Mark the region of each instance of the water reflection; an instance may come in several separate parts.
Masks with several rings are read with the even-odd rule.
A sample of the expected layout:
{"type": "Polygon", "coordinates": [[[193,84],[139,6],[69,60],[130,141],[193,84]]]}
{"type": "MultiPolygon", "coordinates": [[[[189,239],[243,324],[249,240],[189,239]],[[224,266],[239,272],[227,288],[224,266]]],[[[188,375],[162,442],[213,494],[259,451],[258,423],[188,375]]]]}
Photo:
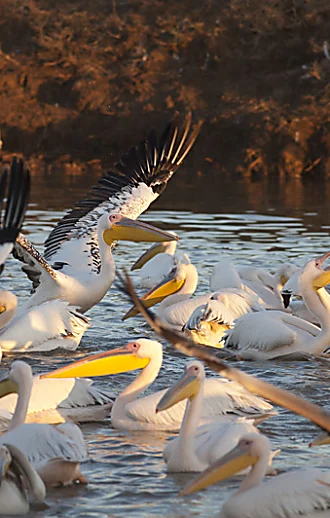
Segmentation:
{"type": "MultiPolygon", "coordinates": [[[[162,195],[153,205],[153,209],[186,210],[194,212],[215,213],[229,212],[233,213],[251,211],[302,217],[307,226],[312,225],[315,230],[328,222],[328,201],[330,197],[330,182],[322,180],[294,178],[290,179],[270,177],[265,176],[257,180],[249,178],[221,176],[208,166],[206,170],[199,174],[194,171],[189,171],[183,168],[178,171],[171,180],[166,190],[162,195]]],[[[33,177],[31,202],[41,209],[50,210],[65,210],[71,208],[98,180],[102,174],[99,169],[88,169],[82,173],[55,168],[38,172],[33,177]]]]}

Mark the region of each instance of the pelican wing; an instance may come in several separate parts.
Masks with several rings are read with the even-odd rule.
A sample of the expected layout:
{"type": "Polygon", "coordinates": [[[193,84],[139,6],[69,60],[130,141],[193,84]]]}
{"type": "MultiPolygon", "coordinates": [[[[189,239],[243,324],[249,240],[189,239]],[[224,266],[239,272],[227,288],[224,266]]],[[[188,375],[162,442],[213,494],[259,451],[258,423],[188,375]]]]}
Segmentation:
{"type": "Polygon", "coordinates": [[[141,268],[140,273],[140,287],[150,289],[160,282],[171,270],[175,266],[176,262],[174,256],[167,253],[160,253],[151,259],[141,268]]]}
{"type": "MultiPolygon", "coordinates": [[[[211,296],[210,292],[209,294],[197,296],[187,300],[185,300],[169,306],[164,309],[164,321],[170,326],[181,330],[188,320],[195,309],[197,307],[207,302],[211,296]]],[[[163,316],[160,312],[160,319],[163,316]]]]}
{"type": "Polygon", "coordinates": [[[0,331],[0,342],[1,348],[5,351],[30,351],[51,350],[62,345],[65,349],[65,338],[72,338],[74,343],[79,340],[84,332],[89,326],[89,319],[77,311],[75,307],[69,305],[68,301],[60,300],[53,300],[42,304],[24,312],[21,312],[0,331]]]}
{"type": "Polygon", "coordinates": [[[29,170],[24,168],[23,162],[14,158],[11,165],[9,182],[6,209],[3,215],[3,204],[6,193],[8,174],[8,169],[6,168],[1,177],[0,184],[0,268],[2,269],[5,261],[10,252],[12,251],[14,243],[21,228],[25,214],[27,208],[30,190],[30,175],[29,170]]]}
{"type": "MultiPolygon", "coordinates": [[[[70,378],[64,379],[56,379],[40,378],[40,376],[33,377],[33,385],[28,408],[28,414],[32,414],[49,410],[60,409],[69,409],[94,405],[101,405],[110,403],[114,400],[112,394],[101,390],[96,387],[91,380],[70,378]]],[[[0,399],[0,414],[7,417],[10,420],[15,409],[17,401],[17,394],[10,394],[0,399]]]]}
{"type": "Polygon", "coordinates": [[[0,444],[12,444],[21,450],[35,466],[54,458],[63,458],[75,462],[82,462],[88,459],[87,449],[80,428],[76,425],[72,423],[67,423],[55,426],[54,425],[30,423],[21,425],[3,435],[0,439],[0,444]]]}
{"type": "Polygon", "coordinates": [[[201,124],[199,123],[191,131],[191,113],[185,120],[181,128],[177,117],[169,124],[158,141],[154,130],[149,134],[148,138],[132,149],[120,159],[115,168],[104,175],[86,198],[78,203],[57,225],[45,242],[45,258],[55,264],[57,269],[64,265],[71,264],[82,249],[85,253],[78,256],[82,258],[80,268],[98,270],[100,266],[100,261],[96,229],[99,217],[105,212],[119,212],[132,218],[136,218],[147,209],[165,188],[169,180],[181,164],[193,145],[198,135],[201,124]]]}
{"type": "Polygon", "coordinates": [[[320,469],[306,469],[308,470],[294,471],[279,475],[252,488],[247,491],[233,496],[224,504],[222,511],[224,516],[233,516],[243,518],[288,517],[296,517],[300,516],[311,517],[318,516],[323,517],[330,515],[330,473],[321,471],[320,469]]]}
{"type": "MultiPolygon", "coordinates": [[[[252,395],[238,384],[234,382],[229,382],[219,379],[207,379],[204,388],[204,399],[201,419],[202,421],[215,418],[221,415],[231,414],[241,416],[254,416],[252,415],[268,412],[272,409],[272,406],[260,398],[252,395]]],[[[130,403],[125,406],[126,413],[132,419],[136,421],[155,424],[163,426],[168,426],[169,430],[179,429],[185,412],[186,402],[182,401],[170,408],[156,414],[155,410],[158,403],[168,389],[164,389],[130,403]]]]}

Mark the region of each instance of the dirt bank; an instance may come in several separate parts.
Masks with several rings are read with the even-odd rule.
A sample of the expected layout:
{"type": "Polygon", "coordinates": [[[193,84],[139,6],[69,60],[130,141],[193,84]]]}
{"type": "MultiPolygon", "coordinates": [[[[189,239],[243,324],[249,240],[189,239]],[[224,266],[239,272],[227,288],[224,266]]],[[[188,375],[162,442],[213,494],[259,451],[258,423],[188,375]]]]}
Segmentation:
{"type": "Polygon", "coordinates": [[[3,143],[2,159],[6,161],[13,152],[29,158],[31,164],[65,163],[79,171],[83,164],[108,167],[121,152],[134,143],[152,126],[160,128],[175,111],[193,110],[196,119],[202,117],[205,121],[202,134],[188,164],[201,175],[206,161],[220,174],[277,174],[326,176],[330,170],[330,126],[329,122],[330,78],[330,3],[326,0],[247,0],[169,1],[97,0],[14,0],[7,2],[0,0],[0,126],[3,143]],[[329,53],[326,41],[329,37],[329,53]]]}

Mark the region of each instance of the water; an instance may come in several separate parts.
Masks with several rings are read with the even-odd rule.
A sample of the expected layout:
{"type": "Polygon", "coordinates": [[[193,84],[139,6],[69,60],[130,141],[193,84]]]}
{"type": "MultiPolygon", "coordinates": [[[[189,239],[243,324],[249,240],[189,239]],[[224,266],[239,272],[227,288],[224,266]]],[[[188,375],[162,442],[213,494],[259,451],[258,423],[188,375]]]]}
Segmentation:
{"type": "MultiPolygon", "coordinates": [[[[176,231],[180,237],[179,249],[187,252],[201,275],[197,293],[208,291],[208,278],[213,265],[220,259],[225,257],[241,264],[252,264],[272,269],[282,262],[290,259],[300,266],[308,259],[330,249],[329,223],[327,219],[326,186],[291,184],[291,188],[280,186],[274,194],[268,181],[263,180],[260,184],[250,184],[245,181],[211,185],[217,189],[217,199],[212,193],[213,201],[206,205],[207,185],[203,184],[202,199],[200,195],[202,186],[196,179],[196,187],[174,184],[142,219],[176,231]],[[163,210],[166,206],[176,210],[163,210]]],[[[82,470],[89,480],[89,485],[50,490],[47,495],[47,509],[35,505],[29,516],[46,517],[64,516],[77,517],[135,517],[164,516],[180,518],[191,516],[206,517],[218,516],[223,503],[237,486],[238,480],[231,480],[189,497],[181,498],[177,494],[191,478],[191,474],[168,475],[161,455],[168,433],[126,433],[113,430],[109,420],[101,424],[89,424],[82,427],[90,451],[90,461],[82,466],[82,470]]],[[[78,351],[74,353],[57,352],[50,355],[37,354],[24,356],[34,367],[35,372],[49,370],[90,352],[105,350],[141,336],[154,337],[143,321],[135,318],[122,323],[121,318],[128,308],[128,302],[114,285],[101,303],[90,311],[92,326],[85,335],[78,351]]],[[[275,448],[281,448],[281,455],[276,458],[274,466],[280,470],[314,466],[330,468],[327,447],[310,450],[308,444],[317,431],[314,425],[286,411],[280,410],[279,416],[264,423],[261,428],[270,438],[275,448]]],[[[64,189],[61,180],[42,176],[33,179],[34,188],[31,207],[25,225],[26,232],[34,243],[40,247],[55,223],[95,179],[68,178],[64,189]]],[[[286,388],[324,406],[328,406],[329,394],[328,366],[314,362],[270,362],[239,365],[244,369],[282,387],[286,388]]],[[[165,345],[164,364],[159,377],[151,389],[156,390],[168,386],[182,371],[185,359],[165,345]]],[[[23,301],[28,295],[29,284],[21,273],[17,262],[10,258],[2,278],[2,286],[15,291],[23,301]]],[[[148,244],[119,244],[115,251],[116,268],[130,267],[148,244]]],[[[97,380],[96,383],[117,393],[136,375],[132,373],[97,380]]],[[[6,357],[3,362],[4,370],[10,365],[12,358],[6,357]]]]}

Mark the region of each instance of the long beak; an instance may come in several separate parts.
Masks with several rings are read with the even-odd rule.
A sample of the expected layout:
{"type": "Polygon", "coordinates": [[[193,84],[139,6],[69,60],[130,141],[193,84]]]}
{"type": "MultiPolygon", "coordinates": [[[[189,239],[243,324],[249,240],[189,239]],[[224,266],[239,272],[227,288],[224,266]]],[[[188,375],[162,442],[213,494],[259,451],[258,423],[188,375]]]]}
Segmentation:
{"type": "Polygon", "coordinates": [[[103,238],[106,244],[112,245],[115,240],[121,240],[155,242],[169,241],[178,240],[178,237],[173,234],[143,222],[124,217],[119,222],[113,224],[111,229],[108,229],[103,232],[103,238]]]}
{"type": "Polygon", "coordinates": [[[18,386],[16,382],[11,381],[8,377],[0,381],[0,398],[12,393],[18,393],[18,386]]]}
{"type": "MultiPolygon", "coordinates": [[[[160,302],[165,298],[170,295],[176,293],[183,285],[185,281],[185,278],[178,279],[177,274],[177,270],[175,267],[163,280],[143,296],[141,299],[144,303],[145,307],[149,308],[160,302]]],[[[123,321],[140,313],[134,305],[122,318],[123,321]]]]}
{"type": "Polygon", "coordinates": [[[323,431],[315,437],[311,443],[309,445],[310,447],[315,446],[323,445],[328,444],[330,443],[330,436],[329,432],[325,431],[323,431]]]}
{"type": "Polygon", "coordinates": [[[150,260],[157,255],[166,251],[166,244],[167,243],[163,242],[161,243],[157,243],[153,245],[143,254],[140,257],[133,265],[130,270],[135,270],[140,269],[150,260]]]}
{"type": "Polygon", "coordinates": [[[182,378],[176,383],[170,387],[159,402],[156,408],[156,413],[167,409],[173,406],[177,403],[187,398],[192,399],[197,395],[200,389],[200,382],[198,378],[190,373],[186,372],[182,378]]]}
{"type": "Polygon", "coordinates": [[[254,464],[258,461],[258,457],[254,457],[243,451],[241,446],[236,446],[236,447],[204,471],[187,485],[180,494],[180,496],[187,495],[202,489],[218,482],[222,481],[254,464]]]}
{"type": "Polygon", "coordinates": [[[85,358],[72,363],[64,367],[55,370],[49,373],[41,375],[41,378],[69,378],[86,377],[103,376],[131,371],[145,368],[151,359],[145,358],[140,358],[124,346],[106,352],[88,356],[85,358]]]}

